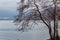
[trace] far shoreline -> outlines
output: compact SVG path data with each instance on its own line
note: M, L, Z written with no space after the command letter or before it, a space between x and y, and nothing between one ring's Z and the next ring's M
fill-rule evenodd
M11 21L9 20L15 20L13 19L0 19L0 21L5 20L3 21L7 20Z

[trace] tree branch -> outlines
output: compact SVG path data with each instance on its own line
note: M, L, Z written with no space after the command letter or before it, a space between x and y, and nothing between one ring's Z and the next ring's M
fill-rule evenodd
M34 4L36 7L41 19L46 26L48 27L49 31L50 38L52 39L52 31L51 26L48 25L43 18L40 11L39 10L38 6L35 4L35 1Z
M42 16L40 11L39 10L38 6L35 4L35 1L34 4L36 7L41 19L46 25L46 26L50 27L49 26L45 21Z

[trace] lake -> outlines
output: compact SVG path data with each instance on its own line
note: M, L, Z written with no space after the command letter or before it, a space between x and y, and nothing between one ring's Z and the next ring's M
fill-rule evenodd
M45 26L42 22L38 25L37 25L27 32L25 32L17 31L18 26L14 25L13 20L0 20L0 40L45 40L49 38L47 26L46 28ZM59 29L60 29L60 25L59 24ZM60 30L59 31L60 34ZM59 21L59 23L60 23L60 22Z

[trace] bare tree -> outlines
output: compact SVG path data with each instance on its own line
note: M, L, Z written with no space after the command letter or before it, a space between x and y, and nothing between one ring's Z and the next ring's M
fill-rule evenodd
M35 23L35 25L37 20L42 20L45 25L48 27L48 30L49 30L49 35L51 40L60 40L59 38L59 34L58 34L58 18L59 16L58 16L58 6L57 5L58 5L58 2L59 0L51 0L50 2L49 0L44 0L42 1L42 0L21 0L19 7L18 7L19 15L17 15L16 20L13 21L19 24L21 23L22 27L19 30L23 30L24 31L25 29L31 28L29 26L30 21L33 20L33 23ZM53 20L54 21L54 28L53 28L54 32L52 31L51 21ZM49 8L51 8L51 10ZM43 4L41 5L41 4ZM42 12L44 12L42 13ZM43 3L42 2L43 2ZM50 4L49 4L50 3Z

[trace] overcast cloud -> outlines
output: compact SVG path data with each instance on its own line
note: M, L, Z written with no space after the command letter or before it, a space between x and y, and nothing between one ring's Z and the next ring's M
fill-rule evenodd
M17 5L17 3L20 1L18 0L0 0L0 9L11 10L12 9L16 9Z
M0 0L0 17L12 17L16 15L17 14L17 10L18 4L16 4L20 1L18 0Z

